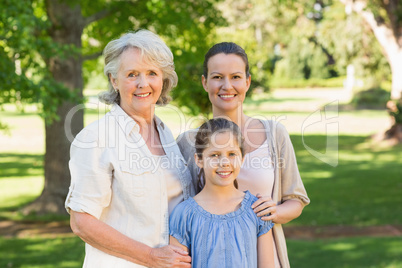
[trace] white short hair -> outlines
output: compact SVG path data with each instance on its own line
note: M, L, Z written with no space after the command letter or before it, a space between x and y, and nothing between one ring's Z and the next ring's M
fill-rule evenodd
M109 85L108 91L101 93L98 99L107 104L120 103L120 95L114 89L110 77L116 78L120 66L122 53L130 48L134 48L138 49L143 57L152 64L162 70L163 76L163 85L161 95L156 104L164 105L170 101L169 91L177 85L178 79L174 66L173 55L171 51L158 35L155 34L150 31L142 29L136 32L130 32L125 34L119 38L109 42L104 49L103 53L105 60L104 74L107 76Z

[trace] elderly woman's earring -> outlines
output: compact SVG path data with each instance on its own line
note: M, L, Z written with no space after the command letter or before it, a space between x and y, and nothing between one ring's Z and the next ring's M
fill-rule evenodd
M119 92L118 88L114 88L115 92L118 93L119 93Z

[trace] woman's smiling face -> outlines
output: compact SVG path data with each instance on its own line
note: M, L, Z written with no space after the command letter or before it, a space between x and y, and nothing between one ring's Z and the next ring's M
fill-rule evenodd
M153 109L153 105L157 102L162 92L163 80L163 74L162 70L144 60L139 50L134 48L130 48L122 53L120 57L120 67L116 78L112 80L114 87L119 90L121 100L120 105L125 112L130 115L137 115L148 114Z
M241 57L235 54L228 54L220 53L213 56L209 59L207 64L208 68L208 72L207 77L202 76L202 81L204 89L208 92L209 98L212 104L214 113L217 112L221 114L224 114L238 108L243 102L250 85L251 80L251 76L247 77L246 74L246 65Z

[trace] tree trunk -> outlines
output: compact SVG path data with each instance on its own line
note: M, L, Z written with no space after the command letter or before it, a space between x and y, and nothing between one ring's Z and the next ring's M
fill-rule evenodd
M402 98L402 48L400 48L396 54L391 58L390 59L390 63L392 74L392 84L391 99L396 100L398 100Z
M67 114L76 104L69 102L63 102L61 106L57 108L57 114L60 119L56 121L46 122L45 130L46 136L46 149L44 165L45 184L41 196L23 209L24 214L34 211L38 214L54 213L57 214L66 214L64 207L64 203L70 182L70 174L68 166L70 143L66 136L64 126L65 119ZM84 26L84 22L79 5L71 6L66 2L62 0L48 0L46 2L48 15L53 24L49 34L56 43L67 45L68 44L73 45L79 49L82 47L81 38ZM82 68L82 56L71 53L68 58L62 59L55 57L49 59L48 67L56 81L82 96L83 83ZM83 111L79 110L74 116L71 122L71 133L75 136L83 127Z

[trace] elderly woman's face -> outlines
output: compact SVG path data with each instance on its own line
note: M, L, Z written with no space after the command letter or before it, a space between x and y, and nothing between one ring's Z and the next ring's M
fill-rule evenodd
M117 78L112 80L113 86L120 91L120 105L125 112L130 115L148 115L154 109L154 105L160 97L163 84L163 74L162 70L146 61L142 58L139 49L131 48L122 53L121 58L120 68L117 74Z

